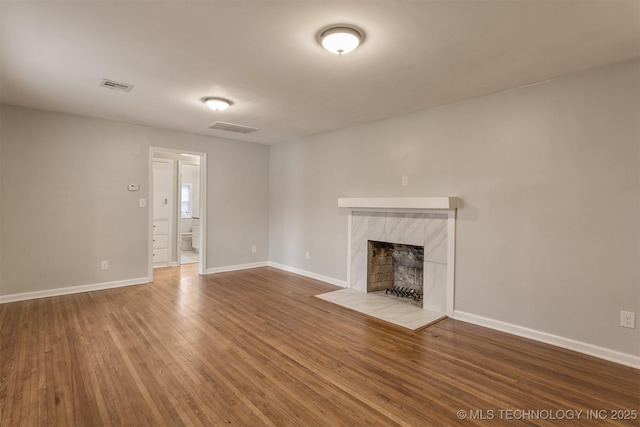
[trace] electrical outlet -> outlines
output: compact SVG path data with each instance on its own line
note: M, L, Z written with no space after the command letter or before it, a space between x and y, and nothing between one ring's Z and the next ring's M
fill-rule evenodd
M103 270L107 270L109 268L108 261L106 260L102 261L101 262L101 269Z
M308 260L310 259L310 254L307 250L307 252L305 252L305 259Z
M408 176L402 176L402 186L408 186Z
M252 246L252 253L256 253L257 252L257 248L256 246Z
M633 312L621 311L620 326L628 328L635 329L635 313Z

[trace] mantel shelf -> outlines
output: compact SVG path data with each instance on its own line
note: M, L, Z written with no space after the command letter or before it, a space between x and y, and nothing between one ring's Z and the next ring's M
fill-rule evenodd
M421 209L456 210L458 203L457 197L398 197L394 198L338 198L338 207L356 209Z

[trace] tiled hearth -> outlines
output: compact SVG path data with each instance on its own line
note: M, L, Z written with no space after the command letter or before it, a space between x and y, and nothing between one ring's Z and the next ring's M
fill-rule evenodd
M394 297L387 297L373 293L365 293L349 288L322 294L315 296L341 306L414 331L421 329L447 317L438 313L405 304L399 301Z
M423 326L453 313L453 299L455 240L455 216L457 201L454 197L427 198L339 199L338 206L349 208L348 215L348 289L333 292L319 297L378 318L412 329L420 328L414 320L422 317ZM390 244L409 245L425 248L422 268L422 309L396 301L392 297L367 293L368 241L386 242ZM412 319L406 325L391 320L402 318ZM402 304L396 308L390 308L398 303ZM423 312L414 314L415 310Z

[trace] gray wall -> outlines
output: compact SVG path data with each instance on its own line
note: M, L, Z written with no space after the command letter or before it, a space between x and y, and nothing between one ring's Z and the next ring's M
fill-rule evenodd
M620 309L640 313L640 193L639 64L633 62L569 76L558 80L270 147L82 117L1 105L0 109L0 296L143 277L147 276L147 209L138 208L138 197L148 198L148 160L150 146L208 153L208 268L214 268L267 260L346 281L346 212L335 207L337 197L392 196L459 196L465 202L458 214L455 309L627 353L640 354L640 327L633 330L618 327ZM142 189L136 193L126 191L127 183L139 183ZM409 175L409 187L400 187L401 175ZM110 260L110 270L99 270L102 259ZM258 246L258 254L251 254L251 245Z
M638 61L563 77L553 81L452 104L409 115L272 146L270 152L270 261L346 281L347 212L336 207L338 197L459 196L465 202L458 212L455 309L461 311L635 355L640 354L640 328L626 329L619 327L620 309L640 313L640 246L639 106L640 92ZM409 175L409 187L401 187L401 175ZM304 260L304 251L310 251L310 260Z
M3 157L2 152L3 152L2 147L3 147L2 140L2 130L1 109L0 112L0 296L3 288L2 281L2 231L1 233L3 220L2 210L3 212L2 206L3 206L1 194L2 184L2 168L3 160L2 162Z
M268 146L175 132L78 116L40 111L3 105L0 111L0 130L1 228L0 295L6 295L146 277L148 265L148 208L138 208L138 198L148 198L149 146L207 153L208 237L207 268L213 268L268 260ZM140 183L140 192L127 192L127 183ZM109 260L110 270L100 270L100 260ZM251 245L258 245L258 254L251 254Z

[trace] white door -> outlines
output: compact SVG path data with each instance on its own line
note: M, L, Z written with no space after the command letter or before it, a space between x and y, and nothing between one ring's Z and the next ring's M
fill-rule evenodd
M174 203L174 169L172 160L154 160L153 165L153 266L166 266L170 264L172 251L172 231Z
M165 219L169 220L171 218L173 202L172 200L173 194L173 169L171 161L154 160L153 165L153 172L154 186L153 205L154 220L159 219Z

